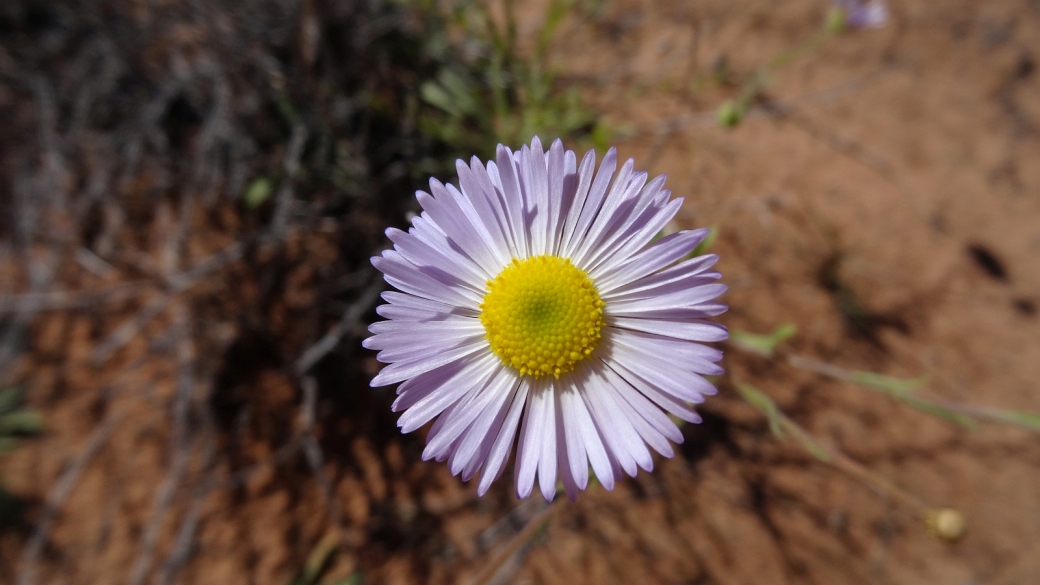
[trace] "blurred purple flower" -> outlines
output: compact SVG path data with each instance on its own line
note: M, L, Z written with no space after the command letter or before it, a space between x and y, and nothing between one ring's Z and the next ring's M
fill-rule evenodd
M844 25L853 29L860 29L879 28L885 26L889 19L889 12L885 0L834 0L834 6L842 11L844 18Z

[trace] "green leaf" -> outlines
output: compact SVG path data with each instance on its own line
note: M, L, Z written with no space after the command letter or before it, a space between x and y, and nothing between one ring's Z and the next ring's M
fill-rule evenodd
M770 397L759 390L747 384L738 384L738 391L745 400L765 414L771 431L778 439L784 439L785 433L782 415L774 401Z
M7 413L0 417L0 435L5 436L19 434L35 434L40 432L43 427L42 417L35 411L25 409Z
M980 419L984 419L1023 427L1030 430L1040 431L1040 414L1025 412L984 407L970 407L966 406L962 408L962 413L970 415Z
M256 209L261 205L269 198L273 191L273 181L264 175L253 179L248 185L243 195L243 202L248 209Z
M425 102L438 108L449 114L456 116L462 116L462 112L457 107L451 98L450 94L442 86L435 82L431 81L426 81L420 87L420 96Z
M797 327L790 322L779 326L771 333L767 335L756 334L740 330L734 330L730 332L730 341L741 348L766 357L771 357L779 344L794 336L797 332Z
M717 113L718 122L722 127L731 128L737 126L740 122L744 113L735 100L728 100L719 106Z
M998 417L1002 418L1007 422L1023 426L1034 429L1040 430L1040 414L1016 411L1004 410L998 410L993 413Z
M850 377L850 381L881 390L892 393L903 394L919 389L927 383L928 379L928 375L923 375L917 378L911 379L903 379L865 371L853 371Z
M934 415L959 425L969 430L975 430L976 424L970 416L957 412L946 407L927 400L918 398L912 395L908 394L903 395L893 394L894 398L910 406L926 413Z
M718 233L718 229L717 225L713 225L710 229L709 233L695 248L690 254L690 257L694 257L704 255L717 239Z
M853 371L849 376L849 380L864 386L884 392L893 398L923 412L942 418L972 431L976 426L971 416L954 410L932 401L915 396L911 394L928 382L927 374L913 379L902 379L864 371Z
M824 462L830 461L831 457L830 453L822 447L803 429L783 414L771 398L759 390L747 384L738 384L738 391L747 401L765 414L767 418L771 432L779 439L784 440L788 434L792 435L811 455Z
M338 536L330 533L320 540L314 547L310 553L301 572L291 581L292 585L315 585L323 572L327 570L329 563L334 555L338 552L340 544Z
M819 460L825 462L829 462L832 458L830 453L816 442L814 438L801 428L790 421L786 420L788 428L802 446L812 455Z

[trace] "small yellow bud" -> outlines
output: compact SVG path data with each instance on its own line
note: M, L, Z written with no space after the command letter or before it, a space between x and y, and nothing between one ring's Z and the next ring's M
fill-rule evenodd
M964 516L958 510L951 508L942 508L927 511L925 515L925 524L930 534L943 541L952 542L959 540L964 534L966 530L966 522Z

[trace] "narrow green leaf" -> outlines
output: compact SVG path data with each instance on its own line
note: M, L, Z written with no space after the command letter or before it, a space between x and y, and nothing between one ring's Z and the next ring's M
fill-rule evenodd
M791 421L787 420L787 425L791 433L808 452L822 462L828 462L832 459L829 452L818 444L813 437Z
M457 108L450 95L442 86L435 82L431 81L426 81L420 87L420 97L429 104L440 109L449 114L456 116L461 116L462 112Z
M918 398L909 394L892 394L894 398L914 408L952 422L969 430L974 430L977 426L971 417L927 400Z
M747 384L738 384L738 391L746 401L761 411L766 415L770 430L777 438L783 439L785 435L782 419L782 415L775 403L770 397L759 390Z
M775 345L770 336L766 335L756 334L741 330L730 330L729 337L729 341L743 349L767 357L772 356Z
M10 412L0 416L0 435L27 434L35 434L40 432L43 427L42 417L35 411L25 409Z
M331 534L321 539L314 547L308 556L303 569L292 582L295 585L315 585L323 572L327 569L329 562L339 549L340 543L338 536Z
M771 358L778 344L794 336L797 332L797 328L794 324L789 323L778 326L772 333L767 335L757 334L739 330L730 331L730 341L743 349Z
M913 379L901 379L871 372L861 371L853 371L850 376L850 381L889 392L901 394L914 391L921 388L928 380L928 376L924 375Z
M1026 412L984 407L964 407L963 413L982 419L1010 424L1023 427L1030 430L1040 431L1040 414Z
M243 195L243 202L248 209L255 209L261 205L269 198L273 191L273 181L264 175L253 179L247 187Z

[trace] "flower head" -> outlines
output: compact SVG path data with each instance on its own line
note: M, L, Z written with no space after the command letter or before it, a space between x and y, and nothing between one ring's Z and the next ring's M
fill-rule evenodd
M365 347L379 351L376 358L389 364L372 380L373 387L400 383L394 411L404 411L397 424L408 433L433 420L423 459L447 460L452 472L467 480L481 472L478 489L481 496L503 471L516 442L515 477L517 495L527 497L537 480L544 498L553 499L559 478L572 500L589 482L589 466L608 490L625 474L652 469L651 449L670 457L683 436L668 414L693 423L701 420L691 406L717 390L701 376L720 374L721 351L699 344L726 339L726 328L707 319L727 309L715 300L725 289L712 269L716 255L687 258L709 230L681 231L653 241L678 210L683 200L671 200L662 176L651 181L628 160L616 175L616 150L608 151L597 172L592 150L580 161L557 140L546 154L537 138L516 153L499 144L496 162L457 161L461 189L431 179L431 191L416 194L424 212L413 218L409 231L387 230L394 247L372 262L399 292L386 292L377 312L388 320L372 324Z
M852 29L858 29L881 28L887 24L889 17L889 12L885 0L834 0L834 6L843 17L843 25Z

